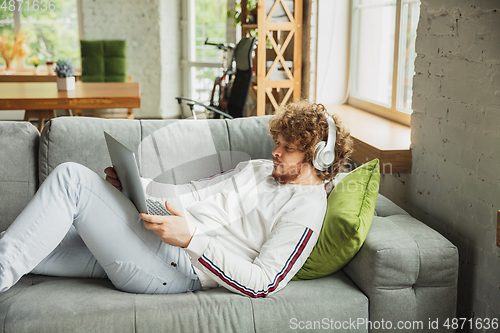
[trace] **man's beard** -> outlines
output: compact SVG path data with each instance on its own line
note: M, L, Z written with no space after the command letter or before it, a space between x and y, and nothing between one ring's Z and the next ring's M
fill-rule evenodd
M303 162L302 163L298 163L295 167L289 169L287 173L283 173L277 171L281 168L281 164L274 166L272 173L273 178L279 183L282 184L287 184L296 180L301 174L301 166ZM273 162L278 162L275 160L273 160Z

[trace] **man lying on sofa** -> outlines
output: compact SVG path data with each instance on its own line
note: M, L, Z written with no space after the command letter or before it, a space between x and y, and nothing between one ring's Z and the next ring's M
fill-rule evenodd
M161 184L147 179L142 179L147 196L164 199L166 207L176 216L156 216L138 213L134 205L120 191L121 185L112 166L105 170L107 182L94 172L76 163L64 163L55 168L39 189L33 198L0 239L0 292L9 289L26 273L79 277L108 277L117 289L135 293L163 294L184 292L222 286L234 292L252 297L265 297L283 288L305 262L317 241L324 217L327 203L324 183L336 176L352 151L352 142L348 132L336 116L328 117L325 108L321 105L300 102L283 107L269 122L270 132L277 145L272 154L274 160L253 160L240 163L233 169L214 176L182 185Z

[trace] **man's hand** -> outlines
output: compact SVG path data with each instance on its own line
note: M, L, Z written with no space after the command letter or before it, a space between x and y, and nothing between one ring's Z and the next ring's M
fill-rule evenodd
M165 202L166 208L176 216L159 216L139 213L139 217L144 221L145 228L152 231L160 237L162 241L170 245L182 247L184 248L188 246L195 232L195 228L183 215L183 213L171 204Z
M116 188L120 191L122 191L122 187L117 175L113 167L112 166L107 168L104 171L106 175L106 181L107 181Z

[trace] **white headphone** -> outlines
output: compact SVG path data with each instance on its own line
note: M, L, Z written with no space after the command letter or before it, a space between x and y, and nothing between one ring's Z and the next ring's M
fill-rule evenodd
M330 116L326 115L329 128L329 130L327 142L323 141L316 144L315 149L315 155L313 159L313 163L314 167L320 171L324 171L328 169L333 163L335 159L336 128L333 120Z

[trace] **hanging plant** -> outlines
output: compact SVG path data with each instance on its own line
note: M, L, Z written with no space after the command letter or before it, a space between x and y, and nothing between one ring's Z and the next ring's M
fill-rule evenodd
M238 24L242 23L241 20L241 11L242 13L241 6L241 0L236 0L235 10L231 11L227 11L227 17L229 18L233 18L234 20L234 24L235 28ZM247 0L247 11L249 12L253 11L257 8L258 0ZM256 24L256 19L255 17L255 22L251 22ZM243 22L246 23L248 22Z

